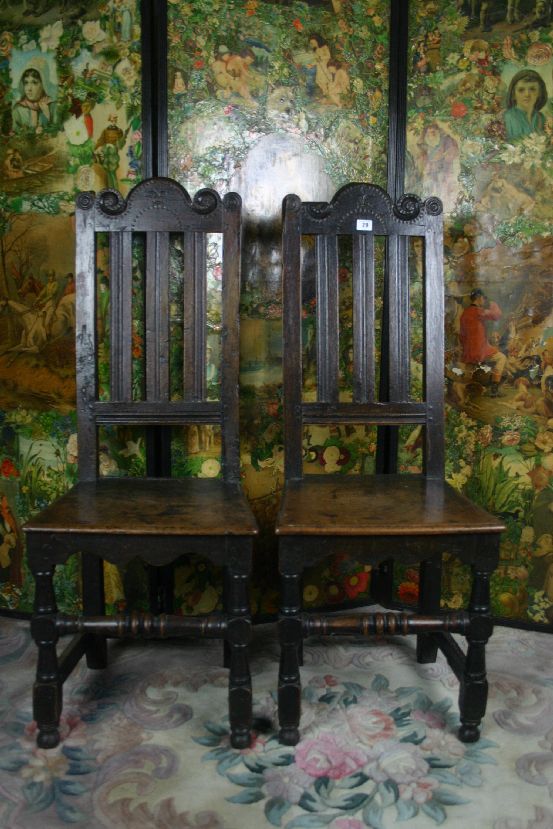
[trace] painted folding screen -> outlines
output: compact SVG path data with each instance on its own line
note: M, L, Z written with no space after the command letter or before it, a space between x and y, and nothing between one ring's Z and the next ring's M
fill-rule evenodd
M25 564L21 523L64 491L75 480L77 452L75 410L75 362L74 199L78 191L116 187L124 192L141 176L140 83L140 28L139 3L134 0L108 0L104 2L63 3L39 1L4 3L0 12L0 79L3 93L0 110L0 607L28 611L31 607L33 584ZM58 590L63 608L79 605L77 564L74 560L58 572ZM115 468L132 465L135 448L114 457L108 437L103 448L103 462ZM108 595L112 604L120 597L119 575L108 571Z
M553 623L553 383L552 182L553 164L553 18L550 4L523 1L476 3L443 1L411 3L407 188L424 194L437 193L444 201L446 216L445 244L447 443L447 480L506 522L500 566L491 586L494 615L543 625ZM444 598L449 607L459 607L467 587L466 573L451 559L445 569Z

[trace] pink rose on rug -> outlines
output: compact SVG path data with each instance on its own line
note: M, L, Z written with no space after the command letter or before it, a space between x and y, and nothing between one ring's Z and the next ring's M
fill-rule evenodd
M352 732L360 742L371 744L377 741L391 738L396 733L396 728L394 720L388 715L377 709L368 709L367 707L359 705L353 705L347 708L346 716L348 724Z
M420 747L422 751L428 752L433 755L447 756L453 758L459 758L464 756L465 752L464 744L457 739L454 735L439 729L430 728L427 732L426 736Z
M335 780L348 776L364 765L367 759L365 753L357 748L348 746L337 739L335 735L326 733L316 739L304 740L296 747L295 760L297 766L305 771L312 777L321 777L325 776Z
M390 779L399 784L409 784L416 780L425 777L429 769L429 765L426 761L419 747L411 743L401 743L393 740L389 740L375 745L372 754L374 759L365 766L364 772L378 783Z
M312 783L312 777L303 770L292 764L291 766L272 768L267 768L263 773L266 792L271 797L281 798L289 803L298 804L305 791Z
M444 728L444 718L435 712L430 711L426 712L419 709L414 709L411 713L411 718L414 720L421 721L434 728Z
M338 819L331 824L331 829L366 829L366 824L361 822L357 819L348 817Z
M432 799L434 790L440 786L439 782L432 778L422 778L408 784L400 784L399 787L400 798L403 800L411 800L420 805Z

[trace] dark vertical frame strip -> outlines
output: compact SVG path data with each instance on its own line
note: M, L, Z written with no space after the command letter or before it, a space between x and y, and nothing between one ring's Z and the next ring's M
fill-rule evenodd
M142 114L143 136L143 177L166 176L168 172L168 107L167 100L168 78L167 21L167 0L141 0L142 75Z
M167 77L167 0L141 0L142 113L143 153L143 178L167 175L168 169ZM171 427L148 426L146 430L146 464L148 476L159 477L171 476ZM151 584L151 594L155 592Z
M168 175L167 123L167 0L141 0L142 90L143 177ZM147 426L146 431L146 470L149 477L171 477L171 427ZM172 612L174 588L172 566L160 568L149 568L150 610L155 613Z
M395 200L403 194L404 190L407 117L407 81L409 10L409 0L391 0L390 7L389 70L389 84L388 161L387 185L390 196Z
M404 189L407 116L407 81L409 10L409 0L391 0L389 26L389 63L388 138L387 159L388 163L387 188L390 195L395 202L402 194ZM397 471L398 427L380 426L378 432L376 462L376 472L381 473L393 473ZM379 397L381 401L389 401L389 364L387 356L389 333L389 314L385 289L382 323L382 336Z

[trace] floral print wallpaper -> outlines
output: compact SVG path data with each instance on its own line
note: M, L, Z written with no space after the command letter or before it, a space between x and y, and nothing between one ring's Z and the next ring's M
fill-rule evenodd
M506 521L500 566L491 586L495 616L543 625L553 623L553 317L551 281L553 22L547 3L456 0L411 0L406 191L440 195L445 205L447 480ZM386 186L389 3L352 0L271 1L267 0L169 0L169 172L192 193L205 186L242 193L245 225L241 326L242 480L261 527L251 594L255 613L274 614L278 603L273 527L283 476L281 377L280 204L286 192L323 201L349 180L369 180ZM141 172L139 3L123 0L85 4L28 0L0 14L1 151L0 169L0 607L29 611L33 590L25 564L21 523L72 484L76 476L74 357L73 199L78 190L115 186L125 193ZM355 426L311 429L305 435L305 470L351 475L374 468L376 432ZM307 606L362 602L370 585L370 570L342 555L305 574L304 599ZM183 612L212 611L221 601L220 575L198 560L176 568L176 607ZM192 429L173 438L173 466L176 474L218 475L219 436ZM142 474L145 461L144 439L135 430L103 431L100 466L105 474ZM145 604L147 591L143 570L134 566L124 575L106 567L107 605L121 608L125 590L132 603ZM445 557L443 603L456 608L466 600L470 574L452 558ZM217 394L217 240L213 242L209 383ZM72 560L56 574L61 607L71 610L79 606L78 563ZM408 429L400 441L399 470L416 474L421 468L418 432ZM397 598L410 603L418 596L418 570L409 567L396 573ZM417 311L420 293L412 283L412 367L422 340ZM305 297L304 342L312 338L315 298ZM340 295L346 298L351 278L346 251L340 269ZM347 315L340 314L345 333L340 368L348 375ZM138 378L142 344L137 327L133 352ZM104 297L108 303L110 275L106 275Z

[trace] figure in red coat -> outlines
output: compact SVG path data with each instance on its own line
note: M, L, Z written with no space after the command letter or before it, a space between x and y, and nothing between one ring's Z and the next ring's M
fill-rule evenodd
M491 382L491 396L498 396L498 387L502 377L506 362L506 355L488 341L486 329L486 320L499 320L502 314L500 307L494 301L489 301L482 289L474 289L470 295L471 304L463 312L460 319L460 330L459 335L462 348L462 359L465 363L477 365L483 363L491 365L492 369Z

